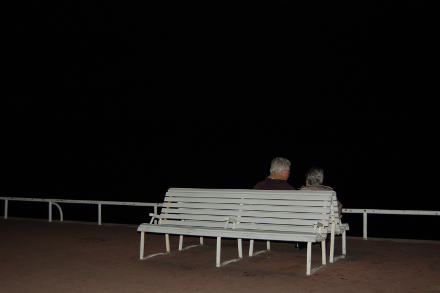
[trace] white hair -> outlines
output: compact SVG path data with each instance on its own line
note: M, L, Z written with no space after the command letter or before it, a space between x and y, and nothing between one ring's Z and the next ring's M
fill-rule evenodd
M280 157L275 157L271 162L270 173L280 174L282 170L283 171L286 170L290 170L291 163L288 159Z
M323 183L324 175L323 169L319 168L310 168L306 175L306 182L311 185L319 185Z

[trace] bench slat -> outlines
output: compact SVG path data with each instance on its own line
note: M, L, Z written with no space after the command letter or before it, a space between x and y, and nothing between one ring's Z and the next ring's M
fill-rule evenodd
M277 205L281 205L310 206L329 206L329 200L316 200L312 201L308 200L288 200L258 199L254 199L216 198L211 197L207 198L199 197L176 197L166 196L164 202L181 202L196 203L200 202L207 203L225 203L240 204L246 201L246 204L258 204Z
M243 223L251 223L274 224L299 225L313 225L317 222L316 219L302 219L282 218L278 218L275 213L273 218L267 217L243 217L233 216L227 217L223 216L207 215L181 214L169 214L162 216L167 219L180 220L188 220L211 221L215 221L220 222L224 224L227 220L236 219ZM322 220L321 223L328 225L328 220Z
M138 228L138 232L162 233L161 234L165 233L179 235L197 236L235 238L245 239L266 240L292 241L313 242L318 242L326 238L326 234L318 235L314 233L296 232L263 231L239 230L240 231L229 229L230 230L211 228L207 229L195 227L191 228L175 226L154 225L146 224L141 224Z
M206 215L233 216L237 216L240 214L241 216L268 217L273 217L274 212L266 211L248 211L244 210L240 212L236 210L228 210L206 209L199 209L177 208L169 208L167 211L168 214L183 214ZM277 212L276 215L278 218L297 219L310 219L319 220L328 219L329 215L326 213L303 213L281 212Z
M313 194L314 195L327 195L335 193L334 191L330 190L268 190L246 189L205 189L183 188L169 188L167 192L172 193L186 193L195 194L199 193L214 194L248 194L253 195L258 194L273 195L277 194L282 195L290 195L301 194L309 196Z
M173 192L167 192L165 196L176 197L192 197L196 198L200 197L205 198L216 198L220 197L225 198L232 198L239 199L243 198L252 199L261 199L284 200L315 200L319 201L326 200L331 196L331 193L321 194L307 194L303 192L298 194L292 193L288 194L284 193L280 194L280 193L269 194L262 192L258 192L256 193L223 193L215 192L217 193L200 192L196 193L182 192L177 193Z
M264 211L295 212L306 212L329 213L330 211L330 207L312 207L294 206L290 206L252 205L247 205L239 206L236 204L230 204L198 203L194 203L166 202L162 208L162 212L168 207L178 208L179 207L186 208L214 209L233 210L237 210L237 208L244 210Z
M232 223L228 223L226 230L231 229L235 226L235 230L242 229L254 230L259 231L281 231L292 232L296 231L301 232L308 232L312 233L316 230L312 227L314 226L288 225L257 224L238 223L234 226ZM224 228L226 224L221 222L201 221L189 220L187 221L163 220L161 226L168 225L180 226L195 227L207 227Z

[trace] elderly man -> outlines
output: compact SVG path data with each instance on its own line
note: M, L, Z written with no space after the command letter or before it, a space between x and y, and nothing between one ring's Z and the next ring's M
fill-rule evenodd
M254 189L269 190L295 190L287 181L290 175L290 169L291 163L288 159L281 157L275 157L271 162L270 171L270 175L263 180L257 183L254 187ZM253 240L251 240L250 246L250 250L249 255L252 256L253 252ZM267 241L267 250L270 250L270 241ZM295 243L297 248L301 248L299 243Z
M257 183L254 187L254 189L271 190L295 190L287 181L290 175L290 168L291 164L289 160L281 157L277 157L272 160L270 168L270 175L263 180Z

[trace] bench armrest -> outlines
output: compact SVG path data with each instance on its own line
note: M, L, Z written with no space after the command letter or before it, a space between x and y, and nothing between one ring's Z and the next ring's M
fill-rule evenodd
M319 233L320 234L326 234L327 232L327 230L324 224L320 222L319 222L315 224L314 227L315 232Z
M153 213L149 213L150 218L151 216L150 224L152 224L155 222L153 221L159 219L160 221L160 215ZM156 222L157 224L157 221Z

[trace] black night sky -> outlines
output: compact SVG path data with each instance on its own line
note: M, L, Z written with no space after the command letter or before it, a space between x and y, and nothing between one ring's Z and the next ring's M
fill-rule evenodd
M288 157L293 165L290 183L296 187L303 185L305 171L313 165L325 168L325 184L333 186L345 208L363 208L439 210L438 192L433 188L437 179L437 133L435 110L424 103L431 87L435 37L432 21L423 1L347 1L299 4L294 1L279 1L231 3L161 1L136 3L81 1L60 1L53 3L35 1L11 7L3 42L5 83L1 110L2 122L1 142L2 196L15 196L160 202L168 187L250 188L267 175L271 159L276 156ZM142 222L144 213L123 208L107 213L108 222ZM78 213L67 209L65 218L74 219ZM84 217L94 217L93 212L84 207ZM418 221L433 222L432 218Z

